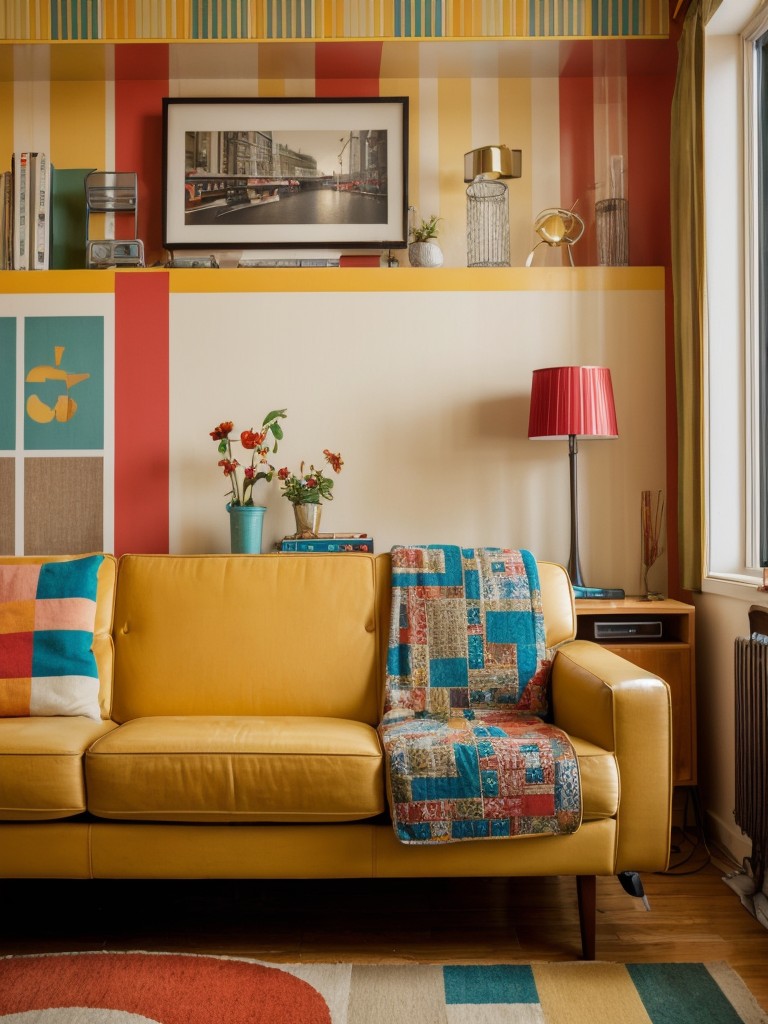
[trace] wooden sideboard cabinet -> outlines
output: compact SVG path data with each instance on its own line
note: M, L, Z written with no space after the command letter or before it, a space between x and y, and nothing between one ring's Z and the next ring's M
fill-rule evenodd
M635 664L661 677L669 684L671 691L673 730L673 781L676 786L695 786L697 781L694 606L671 599L649 601L628 597L622 600L576 599L577 638L592 640L616 652Z

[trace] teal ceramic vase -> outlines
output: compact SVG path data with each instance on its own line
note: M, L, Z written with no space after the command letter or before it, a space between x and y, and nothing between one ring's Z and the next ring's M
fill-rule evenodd
M254 554L261 554L263 518L266 510L265 506L233 506L228 504L227 509L230 519L230 529L231 553Z

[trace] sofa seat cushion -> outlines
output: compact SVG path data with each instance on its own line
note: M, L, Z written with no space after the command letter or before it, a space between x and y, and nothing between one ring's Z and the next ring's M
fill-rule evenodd
M570 739L577 757L581 786L583 810L583 822L613 817L618 813L619 801L619 778L618 765L614 753L582 739L571 735Z
M87 807L83 759L86 750L95 740L116 728L115 722L97 721L84 717L60 717L0 718L0 821L27 821L66 818L83 813Z
M92 746L86 758L88 809L99 817L133 820L247 822L335 822L369 818L384 811L384 789L382 756L375 729L364 723L344 719L291 716L159 716L130 720Z

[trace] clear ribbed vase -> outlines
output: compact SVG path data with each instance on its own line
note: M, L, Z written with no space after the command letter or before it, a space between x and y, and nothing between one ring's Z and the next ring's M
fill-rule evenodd
M503 267L510 266L510 237L507 187L502 182L493 180L477 180L467 187L467 267Z
M317 537L319 531L323 505L319 503L305 503L303 504L293 504L293 509L295 518L296 532L295 536L299 538L310 538Z

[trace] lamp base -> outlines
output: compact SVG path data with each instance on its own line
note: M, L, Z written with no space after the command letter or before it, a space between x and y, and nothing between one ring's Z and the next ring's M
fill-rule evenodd
M625 598L625 590L617 588L598 588L573 585L574 597L577 599L604 599L608 600L613 599L620 600Z

